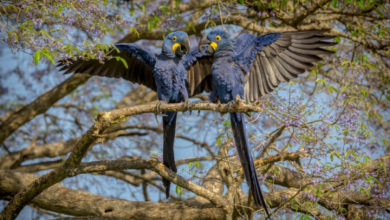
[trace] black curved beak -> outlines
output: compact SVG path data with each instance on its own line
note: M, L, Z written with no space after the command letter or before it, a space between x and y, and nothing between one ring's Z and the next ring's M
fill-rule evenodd
M180 42L178 43L180 43L180 47L176 49L175 54L177 56L183 56L183 55L188 53L190 50L190 41L188 37L186 37Z
M208 55L213 55L215 51L214 50L211 46L211 44L210 46L211 41L204 37L204 39L203 37L199 43L199 50L204 53Z

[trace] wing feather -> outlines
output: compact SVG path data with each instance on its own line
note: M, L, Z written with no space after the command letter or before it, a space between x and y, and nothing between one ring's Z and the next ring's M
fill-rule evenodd
M264 80L262 80L264 88L265 88L265 92L268 93L271 91L272 91L272 86L271 88L269 77L266 76L267 72L266 65L262 65L260 66L262 73L262 79ZM258 63L259 62L263 62L262 60L262 56L257 56ZM261 95L266 95L264 94L263 94Z
M124 43L114 45L117 48L112 48L108 54L105 60L101 61L93 59L87 60L82 59L72 60L63 60L59 61L58 67L60 67L60 71L64 71L65 74L76 72L109 77L119 78L123 78L132 82L142 84L156 91L156 86L153 75L153 70L156 60L155 55L133 44ZM127 69L122 60L116 58L120 57L127 63Z
M187 89L190 97L194 96L203 92L203 91L208 92L212 91L212 86L211 67L213 62L213 58L211 56L203 54L196 49L185 55L183 59L184 66L187 70L187 78L188 80Z
M276 87L277 87L278 83L279 83L277 77L277 72L273 67L270 61L270 59L268 59L264 56L261 56L262 60L260 61L265 64L264 65L266 70L266 72L268 72L270 77L269 78L270 84L272 87L272 89Z
M309 68L313 65L309 63L303 63L299 62L293 58L287 55L286 52L284 52L279 55L285 62L295 67L301 69L297 71L304 71L304 70Z
M257 74L259 75L250 75L250 79L249 83L251 84L250 88L254 88L255 87L259 88L259 91L262 92L264 91L263 88L261 80L260 79L260 84L258 84L258 79L256 78L261 78L261 74ZM251 90L251 94L252 100L256 100L258 95L259 94L255 93ZM257 64L255 64L254 67L258 71L260 71Z
M247 34L243 37L237 37L241 40L234 45L240 50L236 58L237 62L247 74L244 86L245 100L251 102L257 101L260 97L265 95L277 87L280 82L291 80L304 72L314 66L314 64L323 59L318 55L330 54L334 52L321 48L334 45L337 43L325 41L334 37L321 35L329 30L310 30L308 31L285 32L280 34L274 33L263 35L257 37ZM249 43L244 40L250 39Z

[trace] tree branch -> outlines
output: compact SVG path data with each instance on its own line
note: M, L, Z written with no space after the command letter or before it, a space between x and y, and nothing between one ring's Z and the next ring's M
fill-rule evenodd
M14 196L14 198L10 201L1 214L0 218L7 219L14 219L25 205L33 199L37 195L47 188L67 177L66 168L72 167L76 167L84 156L89 148L104 132L110 126L120 122L130 116L145 113L149 113L154 112L157 108L159 104L147 104L114 110L113 111L100 113L94 125L86 132L80 138L62 167L52 171L49 173L37 179L24 189ZM230 112L238 112L261 111L261 107L245 104L241 100L237 100L229 104L217 104L201 102L187 104L185 103L179 103L171 104L161 103L159 106L160 111L176 111L199 110L209 110L223 113ZM191 187L182 178L173 181L167 172L161 175L169 180L174 182L178 180L181 184L185 184L185 188ZM211 200L217 204L225 204L225 201L213 197ZM203 190L199 189L200 196L207 194Z
M9 115L0 126L0 144L2 144L8 136L12 134L15 130L29 121L36 116L45 112L56 102L71 92L75 89L80 85L84 84L90 77L89 75L85 74L74 74L63 82L51 90L42 95L29 104L25 106L19 110Z
M160 220L167 219L184 219L188 220L205 219L224 219L224 213L221 208L203 206L199 206L178 202L171 203L163 202L159 203L153 202L135 202L118 199L107 198L94 194L78 190L74 190L66 188L58 184L56 184L43 192L32 201L33 204L45 209L60 213L76 216L105 216L113 218L133 219L137 220L150 219ZM1 191L5 191L11 194L15 194L22 189L26 187L33 181L40 177L35 175L8 171L0 171L0 187Z

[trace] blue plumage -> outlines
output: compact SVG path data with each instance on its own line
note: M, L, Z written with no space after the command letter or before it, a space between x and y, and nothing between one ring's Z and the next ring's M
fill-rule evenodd
M176 31L167 35L164 40L162 47L162 53L158 55L152 60L150 54L142 54L138 51L131 48L122 48L120 44L117 44L118 49L122 51L124 50L129 51L138 57L141 55L141 61L153 67L153 76L157 89L158 99L170 103L178 103L188 100L189 96L186 86L188 84L187 75L187 70L191 64L195 62L200 53L196 50L188 55L186 55L190 48L188 36L184 31ZM176 173L177 171L174 158L174 142L177 112L163 112L163 136L164 140L163 149L163 161L164 165ZM169 197L170 183L167 179L163 179L163 183L166 188L166 196Z
M329 54L332 52L320 47L334 45L334 42L323 41L333 37L329 37L320 35L328 30L314 30L279 33L271 33L259 36L255 36L250 34L241 34L233 43L226 32L219 30L214 30L209 33L206 38L200 44L200 50L213 56L213 63L211 68L212 84L212 90L209 99L214 102L218 101L225 103L232 101L238 96L242 99L249 103L259 101L259 98L267 94L277 87L280 82L287 81L296 77L310 68L317 62L322 59L316 55L325 54ZM261 191L252 157L250 153L246 130L245 129L245 116L241 113L230 113L231 124L235 142L242 166L244 170L247 182L251 190L256 205L263 205L269 218L270 216Z
M188 100L188 94L186 86L187 82L187 71L184 66L182 58L184 54L178 54L175 52L174 45L178 42L186 42L187 46L187 53L189 49L189 41L188 36L185 32L177 31L167 35L163 43L161 54L157 56L153 71L153 76L155 80L157 88L158 99L170 103L176 103ZM163 149L163 161L164 165L176 173L177 171L174 158L174 142L177 112L164 112L163 121L164 140ZM166 188L166 196L169 197L170 183L167 179L163 179L163 183Z
M257 37L250 34L241 34L235 42L235 48L236 54L234 55L236 63L243 69L245 74L249 71L254 60L259 51L263 49L264 46L272 43L279 39L281 35L280 33L272 33L264 35Z
M209 99L214 102L218 100L223 103L227 103L233 100L238 96L242 99L244 98L244 87L245 73L236 62L237 60L245 60L250 58L243 52L239 56L247 56L242 58L237 56L234 49L242 48L242 52L252 46L253 46L253 43L245 41L241 41L235 44L233 44L225 32L217 30L209 33L206 41L210 47L206 49L214 54L214 59L211 70L213 89L210 95ZM256 171L250 151L245 126L245 116L241 113L230 113L231 124L235 142L240 159L246 178L248 184L252 193L256 205L263 205L269 217L269 214L259 184ZM255 39L248 39L254 41Z
M155 65L156 61L156 57L155 55L148 52L143 49L140 48L136 45L132 43L118 43L114 45L120 52L125 52L132 55L134 57L141 61L145 64L151 67L152 67Z
M190 42L187 33L180 31L176 31L167 35L163 42L161 54L155 55L131 43L118 43L107 56L110 58L103 62L96 60L85 60L81 59L73 61L65 60L60 62L61 70L66 70L66 73L74 72L113 77L121 77L133 82L144 84L150 88L157 91L158 99L170 103L178 103L188 100L189 96L186 85L190 85L193 91L190 95L201 92L201 89L193 89L202 84L197 77L189 84L187 75L194 76L199 75L193 69L193 65L202 65L196 61L202 57L201 53L196 50L189 53L190 47ZM164 138L163 155L163 164L175 172L177 171L174 159L174 152L173 150L177 112L164 112L163 121ZM170 183L168 180L162 179L166 189L166 196L169 197ZM123 64L123 60L127 62L127 67ZM122 57L122 61L118 58L118 57ZM203 89L207 87L199 87Z

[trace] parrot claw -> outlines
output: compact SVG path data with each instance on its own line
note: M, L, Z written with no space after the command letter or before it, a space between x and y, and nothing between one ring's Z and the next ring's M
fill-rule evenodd
M167 102L165 101L158 101L158 103L156 105L155 111L155 115L159 115L163 116L166 114L162 114L160 108L162 103L163 104L167 104Z
M231 101L226 104L228 109L230 109L234 107L235 105L235 101Z
M190 109L190 108L192 105L192 103L187 99L188 100L184 100L186 101L184 102L186 107L186 111L189 111L190 115L192 112Z

